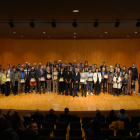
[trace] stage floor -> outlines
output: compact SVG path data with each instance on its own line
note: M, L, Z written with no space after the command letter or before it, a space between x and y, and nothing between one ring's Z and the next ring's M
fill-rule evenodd
M49 93L43 94L42 92L41 96L39 93L37 94L34 93L32 94L29 93L25 95L21 94L20 96L16 95L15 97L12 93L10 96L6 97L3 95L4 96L0 96L0 109L7 109L26 110L32 110L39 109L43 111L47 111L53 108L56 111L63 111L65 107L67 107L71 110L69 111L94 111L97 109L101 109L99 110L105 111L113 109L115 110L119 110L123 108L127 110L133 110L140 109L140 95L136 95L137 91L136 89L136 93L131 96L127 95L126 96L122 95L119 96L119 97L111 95L107 93L104 94L102 93L98 96L93 95L92 97L90 94L86 97L82 97L80 92L78 92L79 97L75 97L62 95L57 95L57 93Z

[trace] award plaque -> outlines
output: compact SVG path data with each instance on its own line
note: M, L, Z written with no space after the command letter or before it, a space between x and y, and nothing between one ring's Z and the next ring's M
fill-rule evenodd
M42 80L40 81L45 81L45 78L43 77L39 78Z
M107 79L108 79L108 74L104 74L104 78Z
M31 78L30 82L35 82L35 78Z
M25 83L25 80L23 79L22 78L20 82L22 83Z
M54 80L57 80L57 75L54 75Z
M60 77L60 82L63 82L64 81L63 77Z
M93 81L92 78L93 77L88 77L88 81Z
M51 74L47 74L47 78L51 78Z
M7 77L6 80L8 83L10 81L10 77Z
M81 83L84 83L85 81L84 77L83 79L82 77L80 80Z

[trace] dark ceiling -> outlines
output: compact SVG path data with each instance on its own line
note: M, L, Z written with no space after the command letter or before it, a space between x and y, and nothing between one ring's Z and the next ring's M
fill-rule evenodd
M138 19L140 19L140 0L0 0L0 38L21 38L21 36L24 38L40 38L44 39L49 37L49 39L73 39L75 35L75 39L86 39L113 38L140 38L140 26L139 28L135 26ZM93 22L98 18L99 24L98 28L93 27ZM117 19L120 19L120 25L117 29L114 25ZM35 23L35 28L31 28L29 24L32 19ZM56 21L56 28L52 28L51 23L52 19ZM71 25L75 18L78 26L75 28ZM14 28L11 28L8 23L12 19L14 23ZM73 10L79 10L79 13L73 13Z

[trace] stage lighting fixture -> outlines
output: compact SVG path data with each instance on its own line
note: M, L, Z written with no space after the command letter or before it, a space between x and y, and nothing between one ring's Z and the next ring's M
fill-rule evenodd
M9 22L10 27L13 28L14 26L13 21L11 19Z
M77 23L75 19L74 22L73 21L72 25L75 29L77 27Z
M138 20L137 24L136 22L136 27L139 27L140 25L140 20Z
M52 27L55 28L56 26L55 20L52 21L54 22L51 22Z
M114 26L116 27L119 27L120 23L118 18L117 23L116 21Z
M33 19L30 23L30 27L33 28L35 27L35 24Z
M96 20L93 25L95 28L98 27L98 20Z

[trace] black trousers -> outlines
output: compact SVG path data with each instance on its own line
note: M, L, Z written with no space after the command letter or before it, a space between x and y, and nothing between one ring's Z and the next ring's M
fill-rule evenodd
M68 88L70 92L70 95L72 95L72 82L70 83L66 83L65 81L65 95L68 95Z
M79 83L75 84L73 84L74 92L74 96L77 96L77 94Z
M86 84L81 84L82 95L82 97L84 93L85 96L86 98L86 90L87 92Z
M38 87L40 95L41 93L41 87L42 85L44 95L45 93L45 81L38 81Z
M100 89L100 85L98 80L95 85L95 95L99 95Z
M4 84L2 84L1 86L0 84L1 88L1 93L4 94Z
M121 93L121 89L114 88L114 96L115 94L120 95Z
M13 86L13 93L14 95L17 94L18 90L18 81L15 81L15 86Z
M64 82L59 82L59 94L61 94L61 91L63 95L64 91Z
M30 87L30 81L28 77L25 82L25 92L26 94L28 90L29 93Z
M103 92L105 92L105 84L106 80L104 79L102 79L100 86L100 90L101 92L101 87L103 84Z

